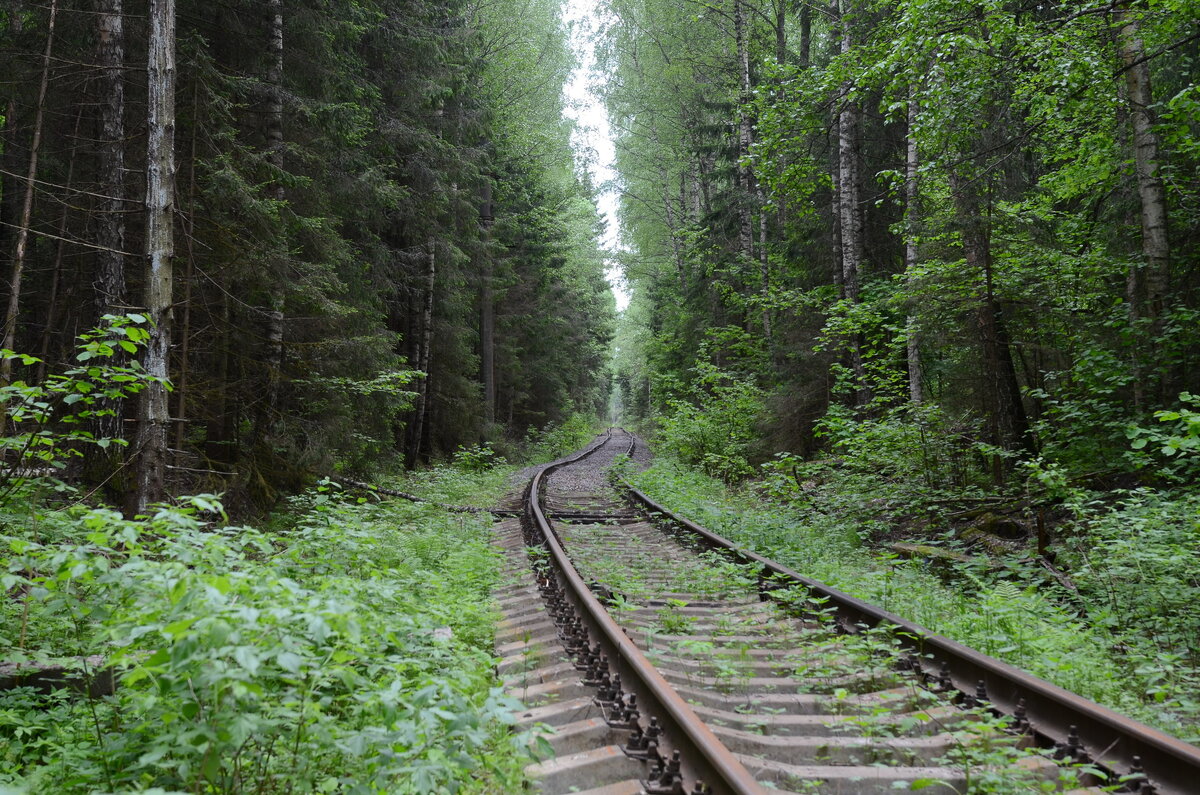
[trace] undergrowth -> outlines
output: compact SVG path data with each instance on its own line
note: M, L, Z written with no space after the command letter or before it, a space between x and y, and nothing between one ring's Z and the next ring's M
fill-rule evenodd
M8 501L0 541L8 559L1 573L0 654L6 661L64 665L90 680L102 664L123 672L114 696L92 698L64 689L45 696L27 688L0 693L0 791L74 793L131 791L404 793L512 791L519 788L527 743L509 733L517 705L497 688L492 669L494 553L488 546L487 520L396 500L380 504L347 498L323 485L296 498L272 530L224 526L220 503L212 496L191 497L145 521L127 521L108 509L48 506L42 499ZM472 473L444 467L403 486L440 502L487 502L504 487L505 468Z

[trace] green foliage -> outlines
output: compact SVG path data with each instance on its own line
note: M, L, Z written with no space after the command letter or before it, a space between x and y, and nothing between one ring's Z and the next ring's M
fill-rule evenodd
M504 462L504 458L500 456L488 445L474 445L470 447L460 447L455 453L453 459L454 466L466 472L484 472Z
M599 430L597 418L576 412L560 423L551 423L540 429L530 428L526 433L524 444L526 460L536 462L542 462L556 459L583 447L593 439Z
M102 449L114 444L125 445L124 439L95 436L94 429L96 419L114 414L116 401L135 395L148 385L161 380L147 374L136 360L128 361L127 357L137 353L150 337L145 316L133 314L119 316L107 315L102 318L105 324L79 337L74 364L60 373L52 373L39 385L19 380L0 386L0 401L7 419L3 428L11 434L0 438L0 451L5 457L4 479L16 486L24 477L23 472L33 467L65 468L67 458L82 456L84 447L90 444ZM3 349L0 356L30 366L41 362L39 358Z
M519 782L523 753L509 731L515 706L492 681L490 590L497 572L483 520L455 518L428 506L350 502L323 486L293 500L294 519L278 533L209 524L221 515L221 504L211 496L194 497L143 522L126 522L110 511L80 508L39 512L37 526L0 539L11 553L3 574L3 588L22 597L5 601L1 643L5 660L56 661L67 655L102 654L105 665L124 671L116 695L98 700L60 694L46 700L18 690L0 697L0 781L33 791L84 792L155 788L217 792L444 792L505 790Z
M1200 578L1195 565L1195 554L1200 545L1200 496L1190 493L1155 492L1144 488L1124 495L1109 507L1094 506L1077 518L1075 530L1062 544L1080 592L1088 599L1090 620L1112 633L1128 661L1148 681L1143 694L1169 712L1188 715L1191 721L1200 721L1200 701L1194 696L1200 675L1200 619L1193 608L1200 596Z
M1200 410L1200 396L1185 392L1178 397L1182 406L1176 410L1162 410L1155 412L1155 419L1169 427L1129 427L1127 431L1131 449L1139 451L1146 450L1149 458L1157 463L1156 471L1163 477L1176 482L1193 482L1200 466Z
M696 384L690 391L690 399L670 399L655 439L663 449L687 463L697 464L708 474L732 483L752 473L750 459L754 455L755 423L763 408L762 395L752 382L708 365L701 365L696 368Z

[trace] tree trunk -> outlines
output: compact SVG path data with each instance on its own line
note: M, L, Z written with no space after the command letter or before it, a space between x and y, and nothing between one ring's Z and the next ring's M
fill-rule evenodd
M166 382L171 338L174 241L173 227L175 176L175 0L149 0L147 164L146 207L146 275L145 298L146 311L154 326L146 352L144 366L147 374ZM134 498L135 512L143 514L148 504L165 498L165 474L167 459L168 400L165 383L152 383L140 393L138 440L135 449L137 478Z
M410 468L416 465L419 460L425 428L425 421L428 411L431 375L430 370L433 323L434 293L436 282L437 259L436 254L436 240L430 239L428 243L427 266L422 300L421 319L421 334L417 359L417 369L425 374L418 384L418 392L407 464Z
M747 264L753 259L752 242L752 217L749 204L753 189L753 177L745 159L749 154L752 142L752 122L745 106L751 95L748 34L744 0L734 0L734 15L736 44L739 69L739 112L738 162L737 170L740 193L738 198L739 234L739 251Z
M802 70L807 70L811 63L811 9L809 0L802 0L800 11L800 25L799 64Z
M685 294L686 286L686 272L683 254L678 233L679 228L671 198L670 191L666 190L669 185L668 175L665 168L660 165L659 170L659 178L664 183L663 202L667 230L671 245L675 268L681 292L681 296Z
M494 301L492 288L493 270L490 254L485 254L485 263L482 271L480 300L481 304L480 333L482 381L484 396L484 419L488 426L494 425L496 420L495 345L495 324Z
M788 3L784 0L775 0L774 7L775 20L774 29L775 36L776 62L781 66L787 61L787 54L786 15Z
M912 288L915 270L919 260L917 237L919 218L919 152L914 129L917 116L917 102L911 97L908 103L907 118L904 225L905 229L905 271L908 284ZM916 315L910 314L907 319L906 351L910 400L915 406L923 403L923 375L920 354L920 340Z
M963 253L967 266L983 276L984 288L977 312L977 319L983 358L983 398L993 443L1007 450L1033 451L1009 339L1001 308L994 292L994 280L990 247L990 229L977 197L978 186L960 174L951 173L950 187L960 226ZM996 472L998 482L1002 478L1002 468L997 461Z
M126 312L127 299L125 273L125 189L124 65L125 51L123 20L123 0L98 0L96 4L97 22L97 60L101 71L100 82L98 147L100 191L104 196L98 208L96 238L99 249L96 256L95 303L98 317ZM124 438L122 400L106 399L97 422L97 432L103 438Z
M494 266L489 245L491 228L494 222L494 212L491 177L487 176L484 182L480 213L483 246L480 291L480 334L481 364L485 422L489 430L496 420L495 338L495 311L493 291Z
M773 345L771 315L769 306L770 302L771 286L769 252L767 244L768 234L768 216L765 208L766 204L765 196L761 186L756 183L756 197L759 208L759 237L758 254L761 284L760 293L763 302L762 311L762 325L767 352L771 352Z
M863 224L861 208L861 185L859 158L861 146L860 125L860 112L857 102L851 95L854 87L850 81L841 85L841 103L838 118L838 180L843 282L846 298L856 304L859 300L860 274L863 256ZM842 0L841 51L843 55L848 54L852 47L850 27L845 18L845 12L849 4L848 0Z
M1130 12L1128 2L1119 2L1114 13L1120 25L1118 36L1119 54L1124 67L1133 140L1134 156L1141 209L1142 245L1146 266L1144 283L1148 316L1157 320L1161 315L1167 288L1170 263L1170 251L1165 188L1159 172L1159 139L1154 129L1153 98L1150 71L1140 33L1139 18Z
M838 297L842 299L846 298L843 277L842 259L843 255L841 231L841 203L840 170L835 163L831 175L830 218L830 238L832 258L832 280L837 289ZM837 118L835 113L830 128L836 136ZM831 140L830 147L834 146Z
M98 43L98 63L101 71L99 150L99 171L101 190L105 197L98 208L96 239L100 249L97 254L96 305L98 315L115 314L124 310L127 299L124 266L125 229L124 172L125 167L124 90L124 59L123 0L98 0L96 4Z
M206 401L209 420L206 424L205 455L209 466L218 466L231 473L237 458L234 442L234 432L236 420L229 408L230 363L231 355L229 339L231 320L229 293L222 285L220 290L220 308L214 380L214 393L211 399Z
M3 135L0 145L0 205L0 250L8 251L13 234L19 225L20 206L19 193L15 188L18 170L23 162L19 156L19 146L16 136L19 128L17 107L14 92L10 91L5 105ZM9 30L13 40L23 31L23 4L18 0L10 0L8 11ZM22 79L17 75L9 75L9 80Z
M39 362L36 367L35 383L44 383L52 335L57 328L58 303L67 239L66 235L72 208L70 202L65 202L58 229L55 259L40 345ZM83 105L77 112L72 138L67 175L64 186L68 196L74 183L79 137L83 115Z
M199 129L199 90L194 88L193 95L191 140L188 161L189 166L188 185L188 203L186 215L183 216L185 237L186 265L184 276L183 314L179 338L180 346L178 361L179 376L175 391L176 397L174 446L177 455L183 452L186 441L187 417L187 403L189 387L191 330L192 295L194 280L195 258L196 179L197 145Z
M268 0L270 23L268 52L270 57L267 76L268 94L266 118L267 162L281 173L284 167L283 92L284 58L284 29L283 0ZM284 318L284 262L287 250L287 237L281 224L278 232L282 239L278 244L283 250L270 275L266 362L267 380L266 412L268 420L275 415L278 406L283 358ZM286 198L283 182L277 178L272 189L272 198L282 206Z
M840 234L842 290L846 299L856 305L860 300L860 279L864 253L861 199L861 177L859 165L861 151L860 110L858 102L852 95L854 87L853 82L847 81L841 85L841 103L838 115L838 174L837 185ZM864 406L870 399L862 353L861 334L855 334L850 341L849 351L850 365L855 377L855 406ZM851 0L842 0L838 4L840 27L840 51L847 56L853 48L852 32L849 17Z
M52 56L57 12L57 0L51 0L46 45L43 56L42 67L25 187L13 262L10 290L4 322L3 335L0 347L11 350L15 348L15 335L20 306L21 284L27 252L44 115ZM8 386L12 377L12 359L0 359L0 385Z

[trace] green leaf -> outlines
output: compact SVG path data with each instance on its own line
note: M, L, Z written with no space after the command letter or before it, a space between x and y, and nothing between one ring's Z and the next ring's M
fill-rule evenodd
M295 653L290 651L282 651L276 655L276 661L280 667L289 672L295 674L299 673L303 662L301 657Z
M172 638L177 638L185 634L190 627L197 621L199 617L189 617L171 623L164 627L162 631L166 635Z

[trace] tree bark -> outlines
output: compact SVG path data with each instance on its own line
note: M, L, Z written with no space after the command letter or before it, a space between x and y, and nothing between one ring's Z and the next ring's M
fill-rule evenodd
M57 328L58 304L67 239L66 235L72 208L69 202L64 202L63 210L58 227L56 253L39 350L39 362L36 367L35 383L43 383L46 377L46 371L52 335ZM79 137L83 115L83 105L77 111L72 138L67 175L64 186L69 196L74 183Z
M841 103L838 118L838 180L843 282L846 298L855 304L859 302L860 276L863 257L863 222L861 208L861 182L859 159L861 146L860 125L860 112L857 102L852 96L854 85L847 81L841 85ZM853 46L850 28L845 16L849 6L849 0L842 0L840 6L842 14L841 27L841 53L847 55Z
M104 196L98 208L96 238L99 248L96 259L95 301L97 317L126 312L127 297L125 273L125 185L124 67L125 49L123 19L123 0L97 0L97 61L101 70L100 81L98 146L100 191ZM106 399L97 422L97 431L101 438L124 438L123 403L120 399Z
M800 8L800 15L799 20L800 24L799 63L801 69L806 70L810 67L811 61L811 8L809 0L802 0Z
M57 0L51 0L46 44L42 62L42 72L39 87L25 187L13 261L9 295L0 347L11 350L15 348L15 337L17 321L20 309L21 286L27 251L44 117L45 104L52 58L57 12ZM12 359L0 359L0 385L8 386L12 377Z
M759 237L758 254L761 284L760 293L763 302L762 311L762 325L767 351L771 352L773 347L772 326L770 308L771 280L768 244L768 218L766 210L766 200L761 185L756 183L755 188L755 193L759 210Z
M739 236L739 251L747 264L753 259L752 242L752 217L749 204L753 189L752 185L753 177L744 159L749 155L752 142L752 122L745 106L751 95L751 88L748 33L744 0L734 0L734 22L739 74L739 108L738 161L737 170L740 193L738 198Z
M905 183L905 194L906 198L904 214L905 238L905 272L908 285L912 288L915 270L919 261L917 237L919 218L919 151L915 133L917 114L917 102L911 97L908 103L907 116ZM916 315L910 313L907 318L906 351L910 400L915 406L923 403L923 375L920 354L920 339Z
M495 311L493 289L494 266L489 245L491 228L494 222L491 176L486 176L484 182L480 213L483 246L480 288L480 334L481 364L485 423L490 427L496 423L495 344Z
M284 27L283 0L268 0L268 12L270 16L269 42L268 47L270 65L267 73L268 95L266 118L267 162L281 173L284 167L283 92L284 58ZM279 231L283 250L270 275L267 338L267 391L266 408L268 418L273 417L278 408L283 358L284 322L284 261L286 257L287 238L281 224ZM286 199L285 188L280 178L275 178L271 197L281 206Z
M437 261L435 240L430 239L428 243L427 265L422 296L421 322L421 334L416 364L418 370L425 374L418 384L418 393L407 461L409 467L415 466L419 459L425 431L425 422L428 411L431 375L430 371L433 324L434 292L436 284Z
M1157 320L1161 315L1167 290L1170 261L1167 207L1165 189L1159 170L1159 138L1154 129L1153 96L1149 66L1140 32L1140 23L1136 14L1130 12L1128 1L1116 4L1115 15L1119 25L1118 40L1119 54L1125 70L1127 97L1133 134L1133 146L1141 213L1142 247L1146 264L1145 287L1147 316Z
M781 66L787 61L787 54L786 15L788 3L784 0L775 0L774 5L775 20L774 25L776 56L777 64Z
M495 338L495 323L494 300L492 287L493 267L489 254L485 254L485 262L482 271L480 300L481 304L480 332L482 383L484 395L484 419L488 426L494 425L496 420Z
M845 299L856 305L860 300L860 279L864 254L863 233L863 218L861 204L861 176L859 164L861 152L861 112L857 100L852 95L855 85L847 80L841 86L841 102L838 117L838 177L837 182L840 242L842 288ZM863 358L861 335L855 334L850 341L849 352L850 365L855 377L855 406L864 406L870 399ZM849 18L852 9L850 0L840 0L837 5L840 28L840 50L842 55L849 55L853 46L852 29Z
M176 395L174 446L177 455L181 454L186 443L187 417L187 404L189 388L192 298L194 280L195 258L196 179L197 145L199 129L199 92L194 88L193 93L191 140L188 161L189 167L187 212L183 217L184 223L186 262L184 277L183 315L179 337L180 345L178 360L178 370L179 376L175 391Z
M977 310L977 320L983 357L983 398L993 443L1007 450L1023 450L1032 453L1032 444L1003 313L994 291L994 278L990 245L990 226L977 198L977 185L960 174L950 174L950 189L958 218L964 257L968 267L982 275L984 289ZM997 462L997 480L1002 480L1002 469Z
M101 249L97 252L96 307L99 316L123 312L127 300L124 265L125 231L124 172L125 168L124 89L124 57L123 0L97 0L98 64L101 70L99 150L99 171L101 191L105 196L98 209L96 240Z
M144 513L148 504L164 499L169 416L166 385L171 338L174 243L175 133L175 0L149 0L147 164L146 207L146 266L145 307L154 327L146 350L144 366L148 374L165 382L149 384L140 394L138 440L135 448L137 477L134 499L135 513Z

